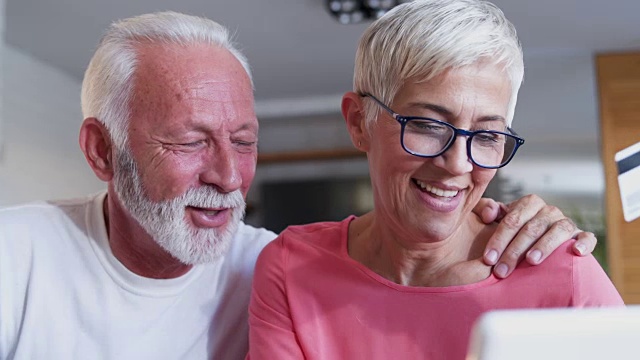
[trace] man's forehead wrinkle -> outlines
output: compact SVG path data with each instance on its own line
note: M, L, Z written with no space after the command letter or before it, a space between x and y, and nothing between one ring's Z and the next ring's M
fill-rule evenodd
M151 47L143 48L139 70L136 75L135 92L139 96L135 104L134 113L149 126L154 127L158 124L165 123L167 132L173 133L204 129L211 130L213 126L217 128L234 119L240 119L244 122L256 121L253 109L254 100L252 87L245 70L225 53L212 53L207 51L201 55L197 49L189 59L173 59L174 53ZM153 119L148 116L158 117Z
M227 93L231 91L229 84L231 82L227 79L207 79L207 80L195 82L187 82L189 85L181 88L180 90L187 95L195 95L196 97L203 96Z

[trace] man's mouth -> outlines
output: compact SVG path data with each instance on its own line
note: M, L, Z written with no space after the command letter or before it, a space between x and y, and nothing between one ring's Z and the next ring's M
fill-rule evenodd
M232 209L228 208L203 208L192 206L187 206L187 212L190 216L191 220L196 227L205 228L215 228L226 225L230 218Z
M203 208L188 206L191 208L202 213L207 216L214 216L218 214L222 211L227 210L225 209L215 209Z

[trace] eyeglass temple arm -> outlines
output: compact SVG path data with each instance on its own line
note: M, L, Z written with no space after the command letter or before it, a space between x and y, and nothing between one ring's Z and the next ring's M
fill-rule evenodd
M394 119L397 119L400 115L396 113L378 99L374 96L368 93L361 93L360 96L364 97L368 97L372 99L385 110L389 113L391 114Z
M511 127L507 127L507 131L508 131L513 135L517 137L518 141L520 144L521 145L523 144L525 140L512 128Z

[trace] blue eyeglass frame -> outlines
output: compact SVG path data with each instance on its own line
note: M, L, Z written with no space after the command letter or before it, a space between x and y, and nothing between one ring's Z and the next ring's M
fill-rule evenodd
M491 130L470 131L458 128L448 123L431 118L411 116L404 116L395 112L374 96L368 93L363 93L359 95L363 97L368 97L372 99L392 116L401 126L401 134L400 138L402 147L405 152L418 157L427 158L434 158L443 154L451 147L459 135L467 137L466 145L468 158L475 165L482 168L491 169L497 169L506 166L512 159L520 146L524 144L525 140L521 137L511 128L507 127L509 133ZM451 128L454 132L453 136L439 153L432 155L419 154L407 149L404 143L404 133L406 125L410 120L425 120L434 122ZM508 136L516 140L514 147L508 159L501 164L496 166L488 166L477 163L473 158L471 154L471 145L472 137L480 133L490 133Z

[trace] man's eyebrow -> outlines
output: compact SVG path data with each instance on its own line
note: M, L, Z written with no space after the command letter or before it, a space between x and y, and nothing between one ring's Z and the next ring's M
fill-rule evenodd
M408 106L415 108L427 109L435 112L445 117L451 117L454 115L452 111L440 105L428 103L412 103ZM506 123L505 118L499 115L489 115L485 116L482 116L477 119L479 121L500 121Z
M245 122L239 127L234 131L242 131L247 130L254 131L258 131L258 125L257 123L249 122Z
M259 125L253 121L247 121L238 125L239 126L231 131L236 132L243 131L247 130L257 132L259 128ZM192 122L193 126L192 131L207 133L212 130L211 129L209 121L203 121L201 122Z

